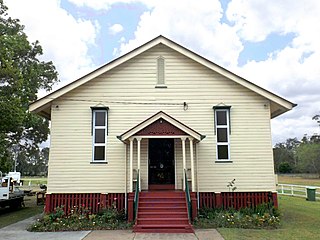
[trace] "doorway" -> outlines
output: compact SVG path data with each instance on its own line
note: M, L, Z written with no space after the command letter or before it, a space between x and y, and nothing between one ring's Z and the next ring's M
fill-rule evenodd
M149 186L149 190L170 190L168 189L175 190L175 170L174 147L174 139L169 139L163 138L155 139L151 138L149 141L149 167L148 172Z

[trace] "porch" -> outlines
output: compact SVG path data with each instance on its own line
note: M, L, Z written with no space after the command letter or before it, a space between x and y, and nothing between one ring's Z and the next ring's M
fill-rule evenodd
M197 161L197 147L199 142L205 137L182 123L163 112L159 112L148 119L142 122L118 137L125 145L126 173L126 191L129 193L133 192L136 184L140 185L138 191L145 190L185 190L186 181L190 183L190 187L194 193L197 189L196 182L197 174L196 176L197 169L196 165ZM187 175L187 180L184 177L185 172Z

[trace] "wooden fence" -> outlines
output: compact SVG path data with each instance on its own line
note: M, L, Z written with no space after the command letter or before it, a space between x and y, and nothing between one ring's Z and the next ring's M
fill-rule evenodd
M272 202L276 208L278 207L277 196L277 192L223 192L219 193L209 192L199 192L199 208L222 208L227 209L232 208L237 209L249 207L253 207L263 203L268 203Z
M291 196L302 197L308 198L307 197L307 188L315 188L316 199L319 200L320 200L320 187L318 186L307 186L301 185L283 184L278 184L277 187L278 194Z
M111 193L107 194L93 193L75 193L71 194L47 194L46 197L45 213L54 212L55 208L63 206L64 212L68 213L74 208L89 209L93 213L97 213L102 209L108 207L113 207L113 206L119 210L123 210L125 207L125 193Z

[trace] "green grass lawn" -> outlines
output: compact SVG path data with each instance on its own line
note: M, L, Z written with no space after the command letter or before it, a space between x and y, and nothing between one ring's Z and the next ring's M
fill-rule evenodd
M44 207L43 205L37 206L36 203L36 197L34 196L31 197L27 196L23 199L25 199L25 207L20 209L14 210L7 208L0 208L0 228L2 228L6 226L17 222L33 216L42 212Z
M262 230L240 229L219 228L218 230L226 240L246 240L244 239L264 240L262 239L269 240L287 240L298 239L309 240L320 239L320 202L311 202L307 201L303 198L292 197L286 196L278 196L279 202L279 208L281 212L281 228L274 230Z
M42 177L36 176L34 177L29 176L23 177L20 179L24 181L24 186L28 186L30 181L31 186L32 185L47 184L47 177Z
M278 183L287 184L301 185L308 186L320 186L320 178L318 178L314 175L302 174L301 175L297 174L292 174L294 175L278 175Z

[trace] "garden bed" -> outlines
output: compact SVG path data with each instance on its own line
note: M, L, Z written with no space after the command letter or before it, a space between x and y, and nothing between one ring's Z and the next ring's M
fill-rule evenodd
M200 209L199 216L197 220L195 220L194 225L197 228L234 228L257 229L276 229L280 224L280 215L278 210L274 208L271 204L261 204L254 208L245 208L238 210L231 209L227 210L221 209L207 209L209 208Z
M75 207L71 209L70 213L66 214L63 209L63 206L56 208L54 212L49 214L45 214L42 218L39 219L27 229L30 231L36 232L55 231L69 231L92 230L103 230L124 229L132 228L132 224L127 223L126 218L124 211L119 211L115 208L108 208L102 209L99 213L93 214L90 210L83 207Z

